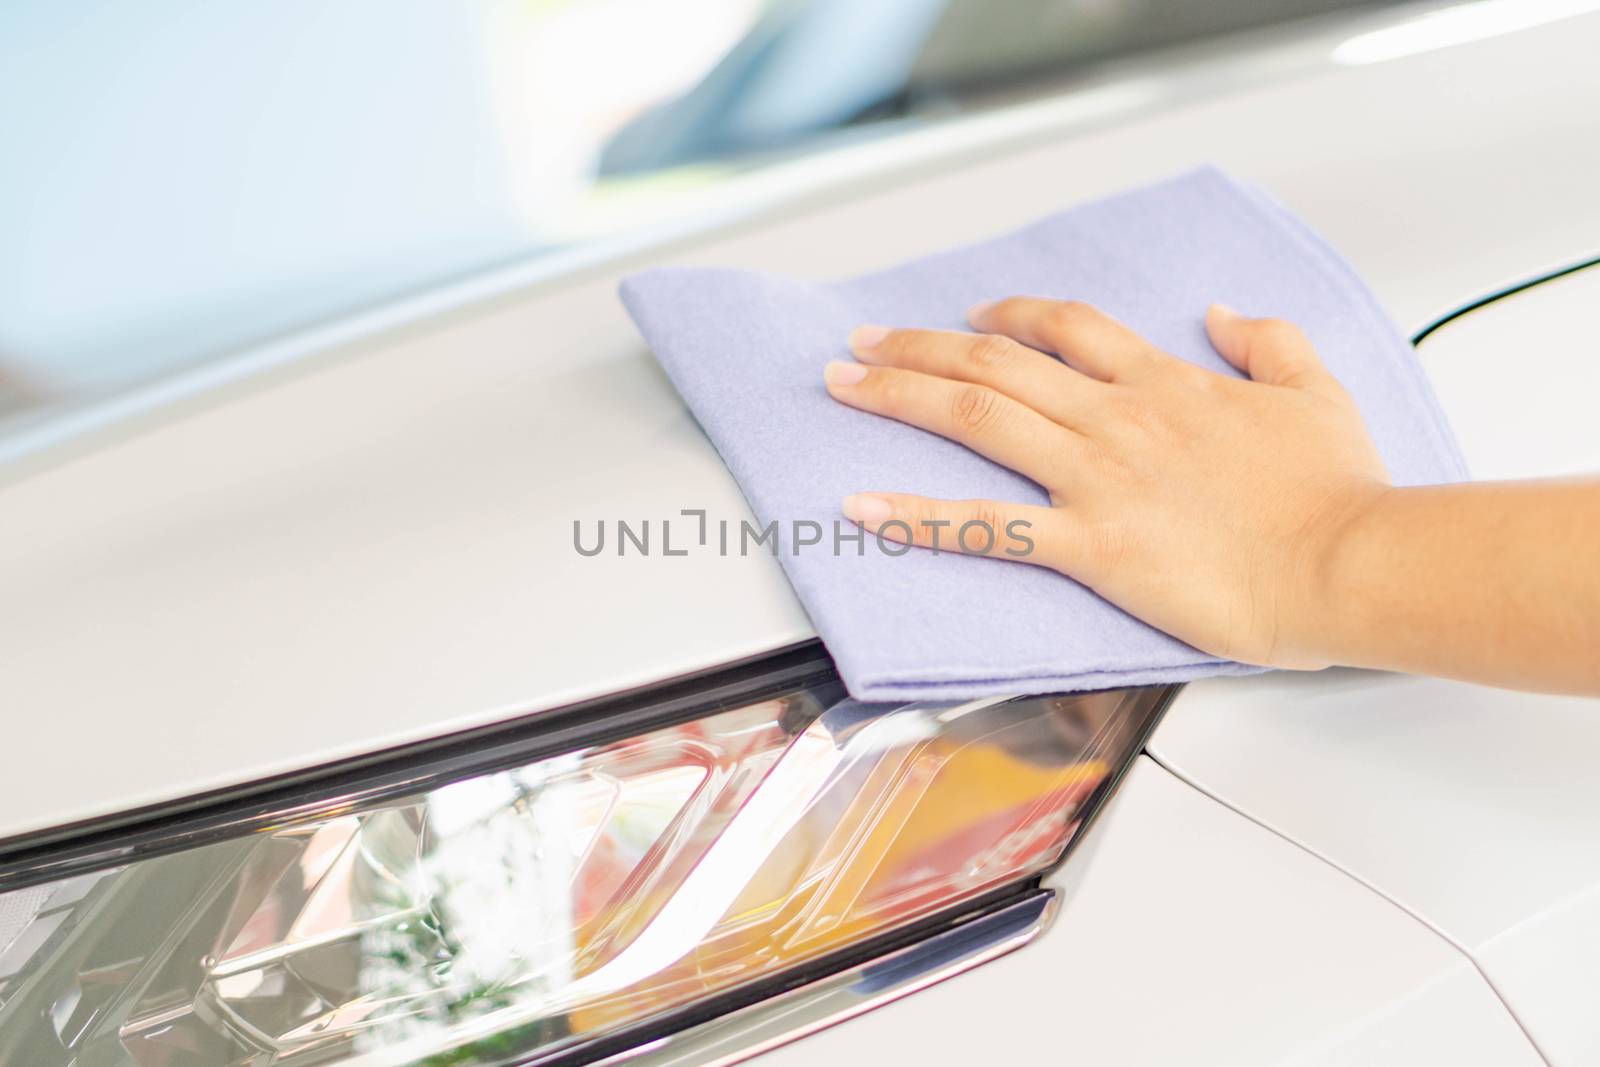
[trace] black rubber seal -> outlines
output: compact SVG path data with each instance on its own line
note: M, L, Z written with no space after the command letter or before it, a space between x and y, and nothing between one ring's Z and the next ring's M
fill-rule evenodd
M1581 261L1549 271L1490 293L1446 314L1424 327L1411 338L1413 346L1419 345L1430 335L1446 325L1467 314L1505 298L1568 275L1600 265L1600 253Z

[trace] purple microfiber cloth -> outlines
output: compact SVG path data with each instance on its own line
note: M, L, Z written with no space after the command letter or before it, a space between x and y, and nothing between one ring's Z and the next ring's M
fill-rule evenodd
M1166 351L1203 367L1235 375L1206 339L1202 316L1211 302L1297 322L1356 401L1397 484L1441 483L1465 479L1465 464L1416 358L1353 270L1286 208L1209 167L1065 211L1008 235L841 282L816 282L735 269L658 268L624 279L621 299L737 480L761 526L778 523L781 563L854 697L861 700L955 699L1172 682L1259 669L1209 656L1135 619L1063 575L1029 564L918 549L886 556L868 534L864 549L833 537L842 497L857 491L897 491L951 499L987 498L1045 504L1046 494L1032 482L943 438L837 403L823 389L822 370L828 360L847 357L846 334L860 323L962 330L967 307L1015 293L1090 302L1120 319ZM821 524L821 544L801 545L814 534L805 522Z

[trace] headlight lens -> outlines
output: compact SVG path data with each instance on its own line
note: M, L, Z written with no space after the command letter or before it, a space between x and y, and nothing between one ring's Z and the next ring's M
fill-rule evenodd
M751 988L1037 875L1061 856L1090 801L1135 751L1162 700L1158 689L949 705L866 706L842 699L830 680L652 731L185 849L0 894L0 1062L194 1067L224 1064L497 1063L555 1054L660 1021L712 996Z

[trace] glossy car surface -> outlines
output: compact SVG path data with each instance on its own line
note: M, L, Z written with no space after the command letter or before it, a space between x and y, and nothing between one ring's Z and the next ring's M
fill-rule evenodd
M838 160L839 174L716 232L542 278L516 272L306 339L303 355L19 453L0 488L0 705L9 711L0 836L14 839L431 738L782 648L814 635L775 563L767 557L581 558L571 547L572 520L670 514L691 506L735 520L748 515L736 486L638 340L613 294L617 276L648 262L725 263L825 277L855 272L1003 229L1081 199L1211 160L1272 190L1351 258L1404 329L1414 329L1500 285L1591 254L1600 242L1600 137L1595 136L1600 16L1591 14L1365 63L1329 60L1359 30L1335 27L1262 48L1224 69L1201 63L974 120ZM1192 684L1183 692L1083 848L1054 876L1063 904L1053 926L1024 950L772 1054L772 1062L875 1062L890 1054L936 1063L1047 1049L1088 1062L1588 1063L1600 1055L1600 789L1591 770L1600 739L1596 703L1337 670ZM1433 334L1420 351L1470 461L1482 477L1593 470L1600 438L1589 412L1596 382L1593 270L1471 313Z

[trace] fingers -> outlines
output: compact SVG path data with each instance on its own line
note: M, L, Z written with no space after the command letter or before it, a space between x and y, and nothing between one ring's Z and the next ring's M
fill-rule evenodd
M975 329L1006 335L1030 347L1056 353L1067 365L1103 382L1119 382L1134 379L1168 358L1131 329L1086 303L1027 297L1014 297L991 304L981 305L968 314Z
M1071 522L1065 513L1045 507L986 500L941 500L903 494L874 493L850 495L843 500L843 515L886 540L938 550L1025 562L1065 570Z
M1011 337L1023 345L1057 353L1066 364L1105 382L1128 382L1171 359L1128 327L1095 308L1081 302L1015 297L975 308L969 315L975 328ZM1299 388L1320 389L1337 386L1306 337L1297 327L1280 319L1250 319L1219 303L1207 311L1207 330L1215 347L1226 360L1257 382Z
M859 360L869 364L895 367L986 386L1020 402L1062 425L1076 429L1102 399L1095 392L1103 386L1042 353L1003 335L916 329L891 329L880 326L862 326L850 333L850 345Z
M1310 342L1299 328L1283 320L1267 318L1247 318L1225 305L1213 304L1208 310L1206 318L1207 331L1214 347L1230 364L1257 382L1295 388L1321 388L1334 384L1334 380L1322 363Z
M919 372L850 362L832 362L825 369L825 381L830 394L846 404L936 433L955 441L1051 489L1061 488L1062 477L1079 465L1079 446L1082 438L1021 403L987 386L954 381Z

